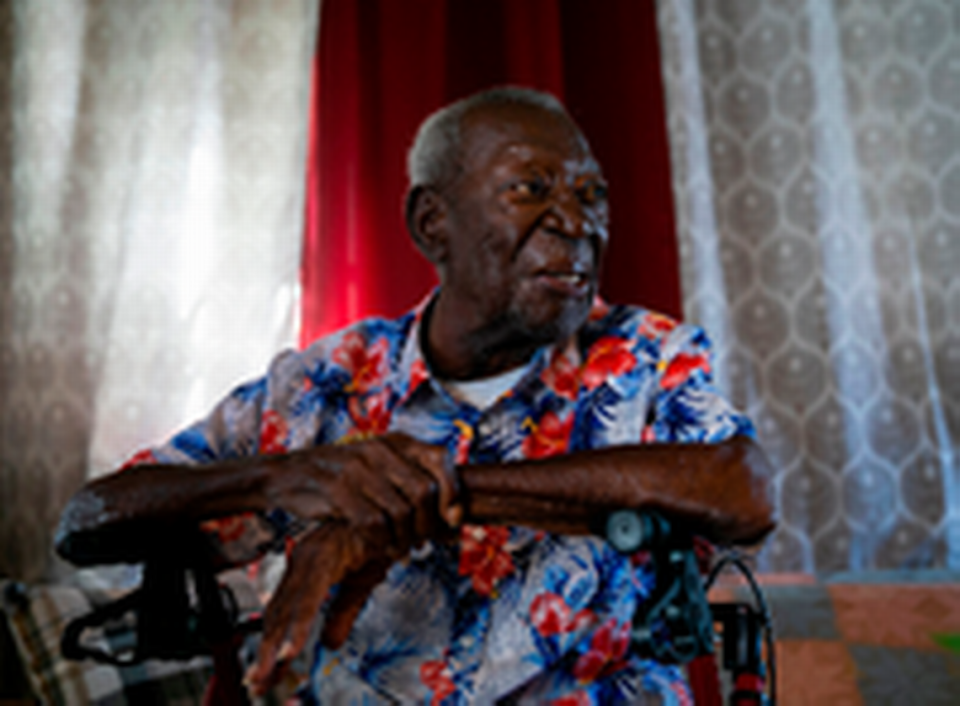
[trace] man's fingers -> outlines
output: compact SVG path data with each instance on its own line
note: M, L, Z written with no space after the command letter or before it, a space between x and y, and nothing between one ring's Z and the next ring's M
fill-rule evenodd
M376 524L384 523L392 536L394 551L397 555L405 554L414 542L416 533L419 529L417 521L417 508L412 505L405 485L395 480L403 467L409 462L396 455L388 445L374 442L367 445L362 452L364 462L361 473L353 479L354 486L358 492L380 511L380 517L356 518L349 519L367 519L370 531L376 531Z
M459 501L460 490L458 473L445 448L426 444L400 433L393 433L382 437L385 444L431 477L436 484L439 496L439 515L449 526L458 527L462 520L463 511Z
M367 602L370 594L383 579L391 564L390 560L380 560L366 565L365 567L347 577L341 584L340 589L327 612L321 639L323 645L332 649L338 649L347 638L359 613Z
M422 467L417 459L400 452L387 436L381 438L383 451L391 458L392 462L384 465L382 471L397 490L402 493L412 511L413 535L404 549L404 553L411 545L419 544L423 539L435 536L443 528L438 525L444 521L440 513L439 496L440 483L426 469Z
M255 693L262 694L275 680L284 666L303 649L319 610L331 586L340 581L348 570L345 559L348 552L344 543L348 540L340 525L326 524L310 532L299 541L291 554L284 576L276 592L267 606L264 616L264 629L256 661L247 672L245 680Z

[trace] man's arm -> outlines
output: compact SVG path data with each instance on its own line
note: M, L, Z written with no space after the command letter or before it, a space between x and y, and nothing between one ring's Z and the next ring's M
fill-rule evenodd
M58 551L77 565L142 558L142 538L129 531L130 523L198 522L215 517L281 507L301 517L311 519L338 519L361 524L372 521L362 516L378 508L402 532L407 523L402 517L404 500L412 495L419 505L440 500L445 508L452 504L454 484L443 476L443 450L404 438L402 454L394 451L402 437L395 435L392 442L341 447L329 446L290 454L244 458L201 467L140 466L93 481L74 496L63 513L57 537ZM514 463L466 466L459 469L468 522L522 524L564 533L586 533L598 512L618 508L657 509L680 520L710 540L724 544L757 541L772 528L774 511L766 481L772 475L765 453L747 436L716 444L651 444L617 447ZM424 538L432 533L428 522L413 531Z
M761 540L776 523L767 479L773 477L767 456L750 437L740 436L721 443L659 443L614 447L510 464L466 466L460 470L466 516L470 522L524 524L561 533L588 533L599 513L623 508L655 509L686 524L691 530L718 544L745 544Z
M265 496L258 491L273 461L267 456L194 467L168 464L143 464L103 476L87 483L71 497L61 514L55 538L56 551L63 557L79 566L107 563L142 561L149 548L144 545L159 528L175 524L196 524L206 519L262 509Z
M358 531L378 536L385 552L402 555L415 543L444 531L445 519L457 520L457 479L443 449L423 444L401 434L391 434L349 445L325 445L290 453L239 458L197 466L143 464L91 481L73 496L62 513L56 537L57 552L77 565L142 561L152 548L146 544L153 538L162 543L162 529L169 525L196 524L205 520L251 512L264 512L280 508L303 520L344 522ZM437 512L450 513L442 519Z

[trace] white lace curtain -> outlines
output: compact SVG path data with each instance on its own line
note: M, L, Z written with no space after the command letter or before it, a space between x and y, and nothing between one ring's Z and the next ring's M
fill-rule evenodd
M960 565L960 112L960 6L950 0L729 0L659 0L687 317L706 326L717 342L719 381L757 420L761 437L777 463L782 525L762 556L764 569L795 570ZM88 474L106 471L135 447L161 438L204 410L232 384L259 371L273 352L294 341L309 70L319 3L308 0L163 0L0 1L0 573L30 579L51 573L50 534L64 501Z
M0 573L30 580L56 572L48 547L61 506L87 475L106 472L138 446L158 441L205 411L232 385L261 371L271 355L295 340L309 77L319 3L308 0L165 0L158 2L63 0L56 2L0 1L0 461Z
M719 350L717 372L722 385L758 422L759 434L777 464L781 526L762 556L763 568L794 571L919 567L960 568L960 5L953 0L730 0L662 0L658 5L682 256L686 316L710 330Z

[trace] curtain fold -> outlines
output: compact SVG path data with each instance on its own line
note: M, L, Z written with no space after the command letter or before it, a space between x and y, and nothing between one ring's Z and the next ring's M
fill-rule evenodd
M316 35L316 2L261 3L256 0L140 3L118 0L39 3L18 0L0 3L0 179L0 422L3 434L0 446L0 574L32 580L59 570L50 556L51 533L64 502L88 475L109 471L139 446L157 442L200 415L234 384L259 372L278 348L295 343L309 66Z
M521 84L547 90L562 98L584 128L611 183L613 228L603 292L614 300L639 302L669 313L680 314L679 284L654 5L623 0L606 1L601 12L585 3L556 0L453 2L446 0L413 0L401 4L383 0L328 0L324 3L314 79L302 287L304 307L300 341L305 344L364 315L397 315L415 303L435 281L432 269L411 244L402 220L402 200L406 186L405 153L422 118L448 102L494 84Z
M761 558L763 568L793 572L960 566L960 277L960 96L960 36L956 3L934 0L879 3L863 0L841 3L673 3L658 3L680 239L685 312L712 332L719 354L718 379L734 400L756 419L762 441L776 461L781 524Z

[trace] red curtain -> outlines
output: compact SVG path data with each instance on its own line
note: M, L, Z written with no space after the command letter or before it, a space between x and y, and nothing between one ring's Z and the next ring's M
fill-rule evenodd
M588 137L610 183L612 226L602 292L611 301L639 303L675 316L680 314L679 279L654 2L611 0L596 4L580 0L486 0L479 2L443 0L324 0L314 72L302 283L303 299L301 339L304 343L366 315L397 315L412 306L437 280L406 234L402 218L406 151L422 118L446 103L491 85L526 85L550 91L562 99Z

